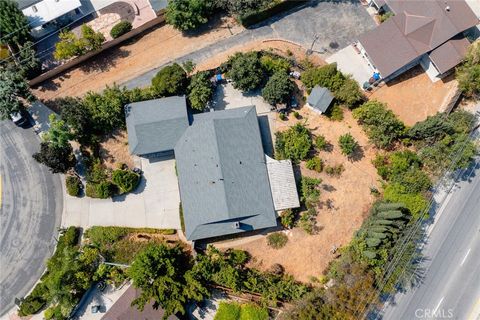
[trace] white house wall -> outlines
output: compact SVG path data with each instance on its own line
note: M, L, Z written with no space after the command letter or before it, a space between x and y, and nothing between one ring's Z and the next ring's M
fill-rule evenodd
M27 18L30 24L31 28L36 28L61 16L82 6L79 0L44 0L22 10L23 13Z

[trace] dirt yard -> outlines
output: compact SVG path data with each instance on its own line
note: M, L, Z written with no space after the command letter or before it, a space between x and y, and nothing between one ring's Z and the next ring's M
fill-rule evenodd
M243 27L239 26L229 18L223 18L216 26L197 36L186 36L169 25L162 26L148 33L136 41L131 41L119 47L106 51L85 63L51 80L45 82L32 92L41 100L49 100L60 97L71 96L82 96L88 91L101 91L105 86L126 81L186 54L242 31Z
M116 169L119 163L125 163L128 167L133 168L134 164L133 160L128 148L128 139L126 131L122 131L118 131L109 136L104 140L100 144L100 156L104 163L107 168Z
M290 115L288 121L277 120L276 129L284 130L298 122L305 122L314 135L322 134L334 146L330 152L323 151L318 155L325 161L325 165L344 164L345 170L340 178L329 177L325 172L319 173L306 169L303 162L300 167L302 175L322 178L321 195L317 219L318 226L321 230L315 235L309 235L300 228L284 231L288 236L289 240L286 246L279 250L273 249L267 245L266 237L259 235L229 242L223 242L219 245L224 248L233 247L248 251L253 257L252 266L265 270L275 263L281 264L289 274L301 281L308 282L312 277L319 277L335 256L330 252L333 246L340 247L347 244L351 240L354 233L361 225L371 205L375 199L370 192L370 186L379 187L378 178L376 171L371 162L375 155L375 150L348 110L344 112L344 120L340 122L334 122L315 113L306 107L302 107L299 111L303 119L298 120ZM356 138L362 148L358 160L352 162L342 155L338 146L338 136L349 132Z
M275 39L268 40L262 40L250 42L244 45L233 47L230 49L203 61L196 66L198 71L213 69L217 67L222 63L228 60L228 57L237 52L246 52L256 50L256 51L263 50L270 50L273 52L286 57L295 57L296 61L300 61L306 58L305 52L306 52L305 48L293 43L287 41ZM316 53L312 53L308 58L312 63L319 66L327 63Z
M375 99L387 103L389 107L405 124L410 126L427 118L427 116L432 115L442 110L444 105L452 94L456 89L457 85L453 75L451 75L440 81L433 83L419 65L396 78L396 79L373 92L369 97L370 100Z

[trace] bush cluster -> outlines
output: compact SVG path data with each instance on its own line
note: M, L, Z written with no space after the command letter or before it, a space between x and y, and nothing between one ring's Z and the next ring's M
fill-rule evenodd
M55 49L54 56L56 60L61 60L68 59L73 57L82 55L90 51L96 50L100 48L102 44L105 40L105 38L101 32L95 32L89 25L83 24L81 28L81 37L79 38L71 31L62 31L59 35L60 41L55 44Z
M276 133L275 150L275 154L277 159L290 159L295 162L303 160L307 158L312 147L312 140L310 132L304 125L298 123L285 131Z
M121 193L127 193L133 191L138 185L140 181L140 175L130 170L121 169L117 169L112 172L112 181L118 188Z
M267 242L269 246L275 249L279 249L285 246L288 241L288 236L281 232L274 232L276 233L269 234L267 237Z
M111 35L113 39L115 39L127 33L132 30L132 24L128 21L120 21L120 22L113 26L113 27L110 32L110 36Z
M81 190L83 186L81 181L79 177L76 175L68 175L66 178L66 185L67 193L71 196L79 196Z
M323 160L318 157L314 157L312 158L307 160L306 165L307 169L313 170L320 173L321 172L323 171Z

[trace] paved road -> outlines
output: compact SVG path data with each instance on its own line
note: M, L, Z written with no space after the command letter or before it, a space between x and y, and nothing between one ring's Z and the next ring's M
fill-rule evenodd
M410 290L405 294L399 294L396 298L397 304L394 306L390 305L386 308L384 319L392 320L419 319L480 319L480 314L478 310L480 302L480 159L477 159L476 164L464 174L466 180L459 182L453 193L447 197L445 203L439 209L436 215L437 222L431 227L428 241L423 251L428 261L424 264L426 271L423 283L414 290Z
M52 175L45 167L38 164L31 155L39 149L39 139L32 129L24 129L16 127L11 121L0 121L0 170L2 187L1 194L0 227L0 317L13 307L15 297L22 297L29 292L44 271L46 259L52 255L55 244L54 237L60 224L63 205L62 190L60 177Z
M319 51L325 48L329 50L325 54L330 54L337 50L346 46L358 38L358 36L366 31L374 28L375 24L373 20L357 0L327 1L315 0L309 2L306 6L300 7L279 15L262 24L220 41L175 60L177 62L182 62L188 60L198 62L236 46L244 44L254 40L271 39L283 39L295 42L309 49L316 34L318 37L314 44L313 49ZM122 84L129 88L149 86L153 77L162 66ZM333 42L337 44L339 48L331 48L329 44Z

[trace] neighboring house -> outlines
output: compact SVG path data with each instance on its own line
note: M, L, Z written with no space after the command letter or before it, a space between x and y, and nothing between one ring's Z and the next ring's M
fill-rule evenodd
M78 0L16 0L19 8L27 18L31 28L32 35L35 37L41 37L57 29L57 25L63 25L73 20L82 15L81 7L82 3Z
M190 126L185 126L186 112L185 97L170 97L132 104L126 106L126 118L130 149L134 154L146 156L174 152L176 163L186 238L191 241L202 240L277 226L277 218L276 211L298 207L299 201L291 161L277 161L266 157L263 149L259 124L255 106L203 113L194 115Z
M146 304L142 311L138 310L136 307L131 305L133 301L140 296L140 289L136 289L132 284L104 315L100 320L154 320L163 319L165 312L160 306L155 310L153 306L154 302L152 301ZM179 320L175 315L171 315L166 319L171 320Z
M87 22L95 18L105 14L110 15L109 22L114 17L132 22L134 28L147 22L156 16L155 12L159 12L167 7L167 0L16 0L19 8L28 19L31 29L32 36L36 38L42 38L74 22ZM110 28L113 26L108 24L102 27Z
M394 15L374 29L367 32L359 37L357 47L373 71L380 73L384 81L390 80L414 66L420 64L433 81L441 78L462 61L470 43L464 35L479 24L479 19L464 0L419 0L415 1L403 0L371 0L370 4L381 12L391 11Z
M326 112L331 104L334 98L331 92L327 88L316 85L312 90L307 99L307 106L311 108L316 112L322 114Z

